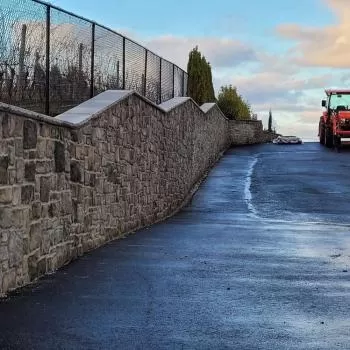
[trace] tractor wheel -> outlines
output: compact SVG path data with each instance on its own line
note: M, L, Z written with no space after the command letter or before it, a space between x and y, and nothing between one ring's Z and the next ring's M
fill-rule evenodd
M326 128L325 133L325 143L326 147L331 148L333 147L333 139L332 130L328 128Z
M333 139L334 148L335 148L338 153L341 147L341 138L338 136L334 136Z
M325 127L323 123L320 123L319 130L319 141L321 145L324 145L325 143Z

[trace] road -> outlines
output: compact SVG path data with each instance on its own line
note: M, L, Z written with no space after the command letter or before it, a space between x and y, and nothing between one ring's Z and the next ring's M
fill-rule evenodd
M291 146L267 145L236 148L227 152L208 177L187 207L172 218L118 241L113 242L85 256L54 274L0 302L0 349L253 349L350 349L350 148L338 154L313 143Z

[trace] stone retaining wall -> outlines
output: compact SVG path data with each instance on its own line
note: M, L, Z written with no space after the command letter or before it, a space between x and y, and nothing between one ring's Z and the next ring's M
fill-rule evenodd
M232 144L233 145L254 144L261 143L265 140L266 136L264 135L262 121L249 120L243 121L237 120L233 120L235 121L230 121L230 129Z
M245 143L258 143L263 126L257 122L249 123L239 131L242 123L227 120L216 105L205 113L190 99L185 100L167 111L154 105L137 94L133 93L118 101L103 108L96 114L76 124L47 117L0 103L0 295L27 284L46 273L53 271L86 252L127 233L165 218L178 210L195 184L214 163L220 154L232 144Z

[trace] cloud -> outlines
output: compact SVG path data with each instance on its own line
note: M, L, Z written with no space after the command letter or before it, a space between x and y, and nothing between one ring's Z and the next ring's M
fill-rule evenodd
M317 137L318 123L321 112L320 100L323 95L323 88L330 78L330 74L323 74L309 78L298 78L294 75L286 74L271 71L269 72L262 72L242 77L235 77L234 84L238 90L251 104L259 119L262 119L265 126L267 125L268 115L269 110L271 107L277 131L283 134L297 135L304 138L313 138Z
M184 69L186 69L189 52L196 46L198 46L200 51L207 59L211 63L212 67L219 68L225 68L239 65L243 63L255 61L257 60L257 55L253 48L239 41L225 38L205 37L188 37L188 38L169 35L152 38L144 41L146 47L163 57L175 63Z
M290 61L297 65L304 66L340 68L350 68L350 24L349 20L350 14L349 0L324 0L325 4L334 12L338 20L336 24L323 27L307 27L294 24L284 24L277 27L276 32L281 38L293 41L296 44L288 51L291 57Z
M236 86L239 92L249 100L253 104L265 104L263 103L277 104L286 103L295 105L298 100L303 96L307 90L322 89L326 86L330 78L330 74L325 74L309 78L296 78L295 76L271 71L273 72L262 72L243 77L231 77L232 84Z

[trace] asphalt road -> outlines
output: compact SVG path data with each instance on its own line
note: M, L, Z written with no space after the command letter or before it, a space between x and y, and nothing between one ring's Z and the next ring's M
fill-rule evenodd
M0 349L263 349L350 349L350 148L339 154L311 143L291 146L267 145L232 149L223 157L196 194L191 204L171 219L92 252L29 288L23 290L0 303Z

